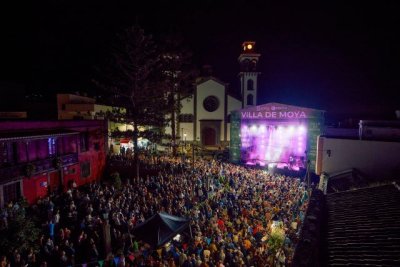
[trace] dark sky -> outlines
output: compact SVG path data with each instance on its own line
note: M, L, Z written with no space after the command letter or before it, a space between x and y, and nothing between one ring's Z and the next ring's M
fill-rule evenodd
M396 2L382 1L369 5L365 2L349 1L340 4L335 1L307 5L301 0L295 5L281 5L267 1L213 1L209 0L195 1L85 1L49 0L35 2L30 11L31 23L15 22L15 28L8 34L10 46L3 57L8 65L8 71L1 75L3 81L23 82L30 91L40 90L46 92L94 90L90 80L93 76L93 67L101 64L109 56L110 44L118 31L137 22L149 32L160 33L167 31L178 31L184 34L188 46L192 49L197 67L207 63L213 66L215 76L229 83L233 89L239 89L237 57L241 51L241 43L245 40L254 40L258 51L262 54L259 67L261 72L258 103L278 102L322 109L332 113L391 112L400 108L400 75L399 6Z

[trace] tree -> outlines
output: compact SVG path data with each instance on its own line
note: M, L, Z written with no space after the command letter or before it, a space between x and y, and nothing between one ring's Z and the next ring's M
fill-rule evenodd
M191 63L191 52L183 46L183 37L177 34L170 34L162 37L161 41L162 45L160 50L161 56L161 71L163 79L163 86L167 102L168 109L167 112L171 128L171 135L173 144L173 155L176 156L177 150L176 144L177 134L177 118L179 117L181 108L181 102L184 98L191 97L193 93L195 79L198 73Z
M132 26L119 35L113 49L111 60L103 76L101 79L94 82L112 96L112 103L123 109L114 109L110 116L112 120L119 122L130 124L133 126L133 131L114 133L114 137L118 134L122 137L127 137L132 138L134 146L133 150L134 154L134 160L136 164L136 177L139 177L139 171L138 152L139 154L138 141L139 137L151 136L150 132L158 132L153 129L165 126L165 117L164 113L165 103L165 98L160 86L157 71L159 69L160 59L157 53L156 46L151 36L145 34L143 29L138 26Z
M3 226L0 227L0 250L6 253L11 252L17 249L21 252L27 251L28 249L33 248L34 250L38 250L38 245L37 241L39 237L40 230L35 224L33 220L28 216L26 216L26 209L28 205L26 200L22 200L8 210L9 215L7 227Z

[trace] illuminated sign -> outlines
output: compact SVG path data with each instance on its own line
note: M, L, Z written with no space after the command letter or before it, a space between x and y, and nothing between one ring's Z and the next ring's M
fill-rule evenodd
M244 119L297 119L306 118L306 113L303 111L281 111L277 112L275 111L269 112L271 111L261 112L248 112L244 111L246 112L241 112L241 118Z
M304 119L315 118L320 117L323 113L322 111L313 109L299 107L287 105L276 103L267 104L240 110L240 115L241 119L300 119Z

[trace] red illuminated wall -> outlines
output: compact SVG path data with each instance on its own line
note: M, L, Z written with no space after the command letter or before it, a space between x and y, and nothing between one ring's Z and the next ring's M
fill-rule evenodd
M47 185L47 174L41 174L39 175L34 177L28 178L24 178L23 181L23 193L28 202L28 203L33 204L38 198L46 196L48 192Z
M105 121L43 121L39 122L25 121L16 121L14 122L0 122L0 132L12 133L17 130L36 131L58 129L83 133L87 133L87 151L81 151L79 135L63 136L57 148L58 152L63 155L78 153L78 162L67 166L63 166L61 170L51 169L44 170L31 177L22 177L23 190L23 194L27 199L30 204L35 203L38 198L46 196L48 192L46 185L51 187L50 190L57 188L61 180L62 175L63 188L67 189L74 180L78 186L101 179L105 167L106 157L107 125ZM30 161L46 159L53 156L48 155L48 146L47 139L37 139L35 140L28 140L28 148L25 141L18 142L18 164L22 164L27 161L28 156ZM81 171L81 164L85 162L90 162L90 171L88 177L83 178ZM14 180L19 180L21 176L12 178ZM0 178L0 185L3 184L1 176Z

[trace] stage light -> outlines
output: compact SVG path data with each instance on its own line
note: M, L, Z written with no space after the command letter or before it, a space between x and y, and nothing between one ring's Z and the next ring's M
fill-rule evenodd
M269 163L268 166L268 168L272 168L271 169L275 167L277 165L274 163Z
M288 133L293 133L295 129L295 127L293 126L289 126L288 129Z
M300 125L298 129L300 133L305 133L306 129L305 126L301 125Z
M256 132L257 128L256 125L252 125L254 126L251 126L251 130L252 132Z
M277 131L282 132L284 128L282 126L278 126Z
M260 128L260 132L264 133L266 129L266 126L265 125L261 125Z

